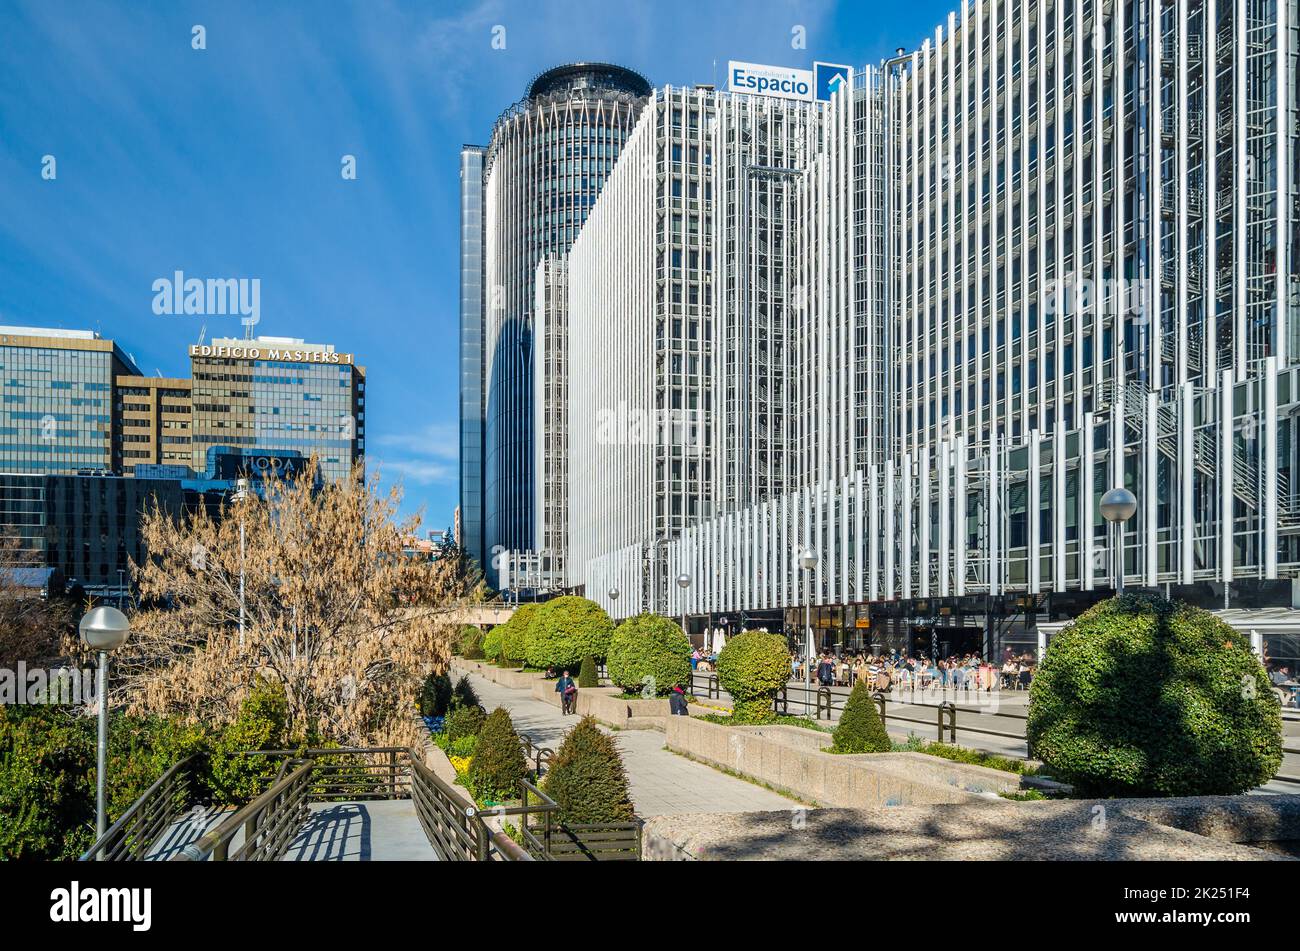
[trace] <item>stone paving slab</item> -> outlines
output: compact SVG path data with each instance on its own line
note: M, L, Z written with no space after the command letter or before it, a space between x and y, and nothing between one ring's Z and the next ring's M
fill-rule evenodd
M700 813L733 813L799 809L796 801L668 751L663 733L649 730L611 731L602 726L603 731L613 736L623 758L637 814L643 817ZM517 731L528 733L535 743L557 749L566 733L577 722L576 717L562 715L557 708L533 698L528 692L499 686L476 674L470 674L472 683L484 706L490 711L499 705L508 710Z

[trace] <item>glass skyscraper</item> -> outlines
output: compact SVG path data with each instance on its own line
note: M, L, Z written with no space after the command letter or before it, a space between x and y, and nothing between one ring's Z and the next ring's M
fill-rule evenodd
M349 353L339 353L329 344L308 344L296 338L260 337L253 339L214 339L210 345L192 346L192 468L205 472L209 448L223 446L246 450L298 450L303 456L318 455L325 478L342 479L364 458L365 373Z
M3 380L3 399L0 405L0 471L18 473L72 472L83 469L114 470L118 468L117 443L114 437L114 382L117 375L139 373L132 362L112 341L102 339L93 331L16 327L0 327L0 376Z
M499 116L486 152L462 152L462 280L471 284L469 297L462 288L462 338L481 325L482 501L483 539L479 559L495 584L513 552L531 551L557 563L562 552L536 552L539 538L564 539L568 527L541 523L564 517L565 476L556 447L562 446L567 400L560 349L566 341L563 310L548 315L547 332L540 340L535 334L536 276L540 261L567 253L596 200L650 90L648 82L634 71L606 64L580 63L553 68L532 81L526 96ZM466 226L474 221L470 208L476 192L481 194L482 269L467 267ZM473 458L462 457L462 498L474 497L463 483L474 481ZM473 394L462 390L462 417L472 428ZM559 367L539 391L536 367ZM539 424L554 439L536 439ZM478 287L478 313L473 309L473 287ZM547 405L536 406L538 391ZM481 164L481 179L473 175Z

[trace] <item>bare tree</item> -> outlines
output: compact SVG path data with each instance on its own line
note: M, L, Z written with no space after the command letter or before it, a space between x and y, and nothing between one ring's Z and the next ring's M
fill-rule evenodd
M22 546L17 537L6 535L0 538L0 668L13 669L20 660L31 666L56 663L63 656L67 639L72 631L72 611L70 605L50 593L48 597L23 582L24 570L43 567L38 552Z
M400 492L379 493L376 475L319 484L315 458L294 480L270 479L243 501L228 500L214 519L201 509L178 520L154 507L146 515L142 528L149 559L133 568L143 608L134 616L132 638L115 659L115 700L134 712L168 713L211 724L229 723L256 676L279 680L288 695L291 730L298 736L355 744L408 742L415 737L412 714L423 677L446 666L456 626L447 611L469 594L449 564L405 557L401 540L418 531L419 517L397 523ZM244 577L245 630L240 634L240 563ZM240 524L246 532L241 559Z

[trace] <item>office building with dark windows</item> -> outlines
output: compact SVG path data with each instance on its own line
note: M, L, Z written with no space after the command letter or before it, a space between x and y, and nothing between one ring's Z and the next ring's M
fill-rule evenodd
M365 429L365 370L355 363L353 354L336 351L333 345L305 343L298 338L260 337L251 339L214 339L210 344L190 346L192 401L190 459L196 473L206 470L209 450L217 445L242 450L293 450L305 457L317 454L325 477L340 480L364 463Z
M460 229L460 351L459 493L460 543L475 562L485 565L483 461L485 368L483 342L483 162L486 149L466 145L461 152Z
M139 373L130 357L115 343L92 331L21 327L0 327L0 376L3 380L3 396L0 402L0 472L29 473L70 472L86 469L117 471L121 465L121 445L115 426L115 385L119 376Z

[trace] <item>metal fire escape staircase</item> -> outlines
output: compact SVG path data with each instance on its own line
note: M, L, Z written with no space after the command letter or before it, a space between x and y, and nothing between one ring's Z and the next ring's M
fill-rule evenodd
M1257 459L1240 441L1234 440L1232 489L1234 496L1256 514L1262 509L1261 494L1263 475ZM1156 412L1156 448L1171 461L1177 462L1178 434L1177 418L1172 404L1159 400ZM1218 462L1219 448L1216 438L1205 428L1196 428L1193 434L1193 465L1199 471L1213 479L1219 476ZM1278 530L1300 531L1300 506L1292 494L1286 472L1279 471L1277 476ZM1131 381L1124 386L1125 421L1140 434L1145 425L1146 388L1140 383Z

